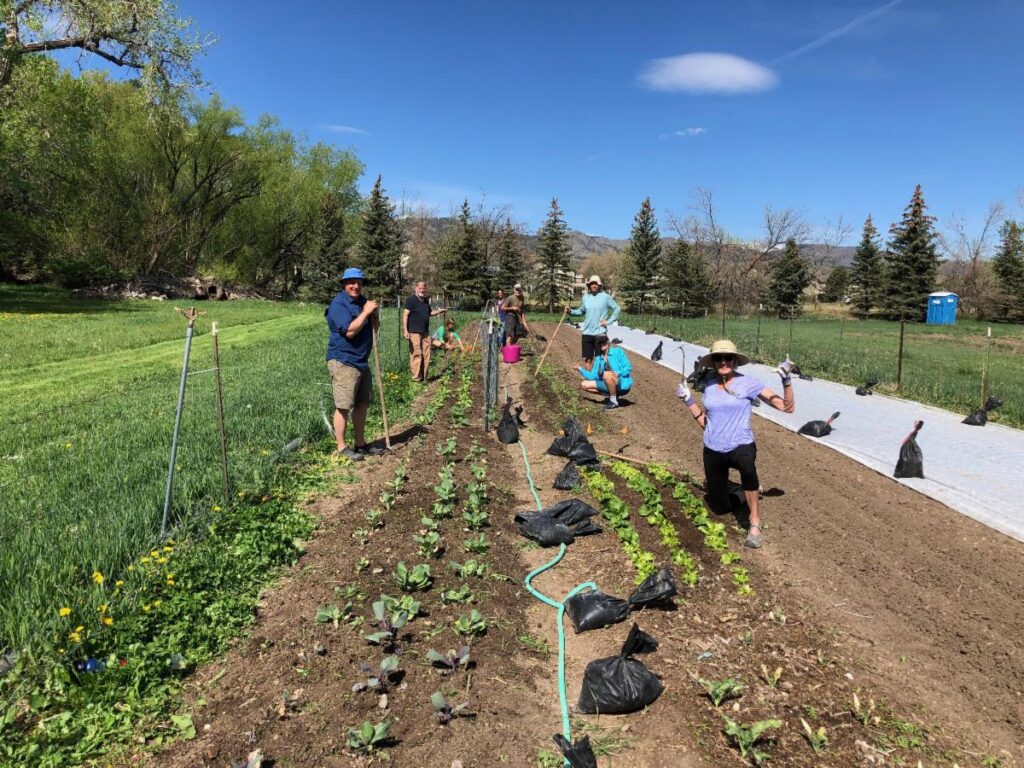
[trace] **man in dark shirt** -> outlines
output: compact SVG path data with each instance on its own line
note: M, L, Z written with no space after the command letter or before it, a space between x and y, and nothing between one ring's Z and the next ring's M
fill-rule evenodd
M431 353L431 339L429 331L429 318L448 312L445 308L431 311L426 282L421 280L415 284L414 294L408 297L404 305L402 324L404 336L409 341L411 373L414 381L425 381L428 375Z
M371 393L371 377L368 360L372 349L373 332L379 327L378 303L362 297L363 273L359 268L347 268L342 277L342 289L325 311L329 334L327 365L331 375L335 409L333 423L338 452L355 461L362 461L365 455L381 455L384 449L366 446L364 429ZM346 430L351 416L355 441L354 450L346 445Z

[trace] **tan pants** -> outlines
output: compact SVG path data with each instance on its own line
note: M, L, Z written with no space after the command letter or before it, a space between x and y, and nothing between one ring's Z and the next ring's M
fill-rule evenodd
M410 341L410 367L413 379L419 379L426 380L429 369L431 354L431 338L429 334L424 334L410 333L409 337Z

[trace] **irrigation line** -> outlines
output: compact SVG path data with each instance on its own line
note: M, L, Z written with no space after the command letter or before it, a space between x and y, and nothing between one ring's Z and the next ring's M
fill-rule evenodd
M554 600L533 587L532 582L534 578L558 564L562 559L566 551L564 542L553 559L529 573L524 582L526 588L535 598L557 610L558 656L558 679L559 701L561 710L563 735L567 741L571 741L571 728L565 680L565 636L564 623L565 601L587 588L597 592L598 588L594 582L584 582L571 589L561 601ZM525 445L519 440L528 485L540 512L543 506L533 480ZM564 758L563 763L564 768L569 768L570 762Z

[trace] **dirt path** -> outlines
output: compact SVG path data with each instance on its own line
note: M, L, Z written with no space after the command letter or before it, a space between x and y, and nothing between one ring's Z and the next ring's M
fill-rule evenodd
M1018 764L1024 756L1024 603L1018 598L1024 589L1023 546L846 458L759 418L754 424L759 448L759 468L764 488L779 487L785 495L764 499L766 548L744 560L757 580L769 579L806 610L806 621L825 627L835 627L844 646L861 660L864 675L896 701L921 707L926 716L974 736L985 751L1002 758L1006 764ZM668 461L702 475L700 428L681 410L673 393L679 375L631 354L637 385L630 406L609 414L613 424L630 425L628 437L617 436L615 428L593 439L597 447L615 451L627 443L626 456ZM579 333L562 330L548 359L570 373L579 356ZM540 328L550 339L554 328Z

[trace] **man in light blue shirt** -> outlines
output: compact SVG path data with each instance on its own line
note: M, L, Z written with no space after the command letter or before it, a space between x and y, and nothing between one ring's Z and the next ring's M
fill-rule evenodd
M569 315L574 316L584 315L582 330L582 354L584 365L589 365L595 357L595 339L606 334L607 324L616 322L620 314L620 307L611 296L604 292L601 278L597 275L592 275L587 282L587 293L583 295L580 307L569 310Z

